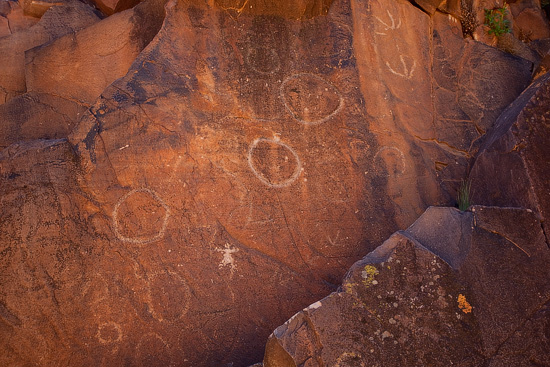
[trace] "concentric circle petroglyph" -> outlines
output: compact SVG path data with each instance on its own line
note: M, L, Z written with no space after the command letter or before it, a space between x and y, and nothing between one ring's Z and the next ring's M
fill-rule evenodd
M167 204L154 191L147 188L141 188L132 190L119 199L114 208L112 216L114 232L118 239L125 242L137 244L144 244L156 241L162 238L165 232L170 214L170 210ZM123 215L121 207L128 203L133 198L140 194L144 203L126 208L126 215ZM125 226L120 223L123 218L128 222ZM124 227L137 227L135 228L122 228Z
M112 321L102 323L98 326L98 330L96 336L101 344L108 344L115 343L121 341L123 334L120 325Z
M374 157L374 162L379 164L383 164L386 168L386 176L400 175L404 173L406 168L405 156L401 150L396 147L390 146L384 146L378 150Z
M263 138L257 138L251 143L248 153L248 162L251 169L257 178L269 187L278 188L286 187L295 181L299 176L302 170L302 165L298 155L290 146L278 140Z
M250 48L247 54L246 59L247 62L254 71L261 74L272 74L280 70L281 64L279 56L277 52L272 48L264 46Z
M147 303L152 316L157 320L163 322L174 322L180 320L188 311L190 304L190 290L185 280L177 273L171 271L151 274L148 276L147 293Z
M309 125L315 125L323 123L327 121L343 109L344 102L343 98L339 90L326 80L314 74L302 73L290 76L282 82L280 89L281 98L286 108L295 119L300 122Z

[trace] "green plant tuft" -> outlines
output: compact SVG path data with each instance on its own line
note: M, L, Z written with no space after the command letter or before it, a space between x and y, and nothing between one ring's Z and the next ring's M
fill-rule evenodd
M504 7L501 8L485 9L485 20L484 24L489 27L488 34L493 34L498 37L511 32L510 25L510 20L505 19L509 11Z
M471 185L469 180L462 180L458 192L457 198L457 202L459 210L464 211L466 211L470 206L470 195Z

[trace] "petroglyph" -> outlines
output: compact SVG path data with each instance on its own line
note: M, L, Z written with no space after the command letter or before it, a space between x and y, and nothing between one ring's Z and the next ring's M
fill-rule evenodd
M374 157L374 162L386 167L386 176L400 175L404 173L406 168L406 164L404 155L402 151L396 147L388 146L384 146L378 150Z
M339 240L340 232L339 230L338 230L333 240L330 236L327 236L327 239L330 245L334 246L338 246L338 245L337 241Z
M123 334L120 325L112 321L102 323L98 326L98 330L96 336L101 344L110 344L119 342L122 340Z
M112 223L115 234L118 239L124 242L139 244L144 244L156 241L162 238L165 232L170 214L170 209L160 197L153 191L147 188L140 188L131 191L122 197L115 205L112 216Z
M239 250L231 246L230 244L226 243L225 248L217 249L217 251L223 253L223 257L218 267L220 268L229 267L231 273L232 275L237 268L237 265L235 264L235 260L232 255L233 254L239 251Z
M386 22L379 18L380 17L374 16L374 17L377 21L385 27L384 31L391 31L396 30L400 28L402 23L400 18L398 16L398 20L397 24L394 18L394 17L389 10L386 10L389 17L389 22ZM376 34L381 35L387 35L387 33L381 32L375 32Z
M172 271L154 273L148 275L148 283L147 302L150 312L154 318L161 322L165 321L172 322L182 319L189 309L190 303L190 290L185 280L178 274Z
M358 353L348 352L344 352L337 359L335 367L365 367L362 356Z
M256 138L250 146L248 153L248 162L251 169L258 179L269 187L278 188L286 187L295 181L299 176L302 170L302 164L297 154L291 147L277 139Z
M281 64L278 54L274 49L264 46L261 46L249 49L246 58L247 62L254 71L261 74L272 74L280 70Z
M150 332L141 337L136 347L136 354L138 365L142 367L157 366L171 366L173 358L171 350L168 344L161 336L154 332Z
M416 60L412 59L411 57L407 56L400 55L401 69L401 71L397 71L387 62L385 63L387 67L390 71L391 72L396 75L407 79L411 79L415 70L417 65ZM406 60L405 58L407 58L407 62Z
M317 75L306 73L301 73L290 76L282 82L280 90L281 98L286 108L295 119L305 124L312 125L316 125L326 122L339 112L343 107L344 102L339 90L330 83Z

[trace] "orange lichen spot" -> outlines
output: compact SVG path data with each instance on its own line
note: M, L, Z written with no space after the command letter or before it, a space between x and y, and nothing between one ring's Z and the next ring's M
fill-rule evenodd
M461 294L459 294L458 299L458 306L464 313L468 313L472 312L472 307L467 301L465 296Z

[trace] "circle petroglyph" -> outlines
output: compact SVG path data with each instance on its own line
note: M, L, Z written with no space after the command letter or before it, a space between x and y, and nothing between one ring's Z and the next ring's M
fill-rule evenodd
M153 317L159 321L163 321L172 322L180 320L187 312L189 308L190 296L190 290L185 280L178 274L171 271L149 275L147 298L147 303Z
M406 168L405 158L402 151L396 147L390 146L384 146L378 150L374 157L374 162L386 168L386 171L383 175L387 176L400 175L404 173Z
M115 205L112 216L114 232L118 239L125 242L137 244L144 244L156 241L163 237L167 226L168 219L170 215L170 209L158 195L152 190L145 188L140 188L131 191L122 197Z
M248 153L248 162L251 169L258 179L268 186L276 188L281 188L289 185L295 181L300 175L302 168L301 162L296 152L288 145L278 140L263 138L256 138L250 146Z
M101 344L109 344L119 342L122 338L122 331L120 325L112 321L108 321L110 322L105 322L99 325L98 330L96 336Z
M280 70L281 65L279 57L277 52L272 48L264 46L260 46L249 49L248 53L246 58L247 62L254 71L261 74L272 74Z
M161 366L171 366L173 357L168 343L159 335L153 332L150 332L143 335L140 339L136 347L136 355L138 364L137 365L142 367Z
M335 367L365 367L361 354L356 353L352 352L344 352L337 359Z
M304 73L294 75L284 80L281 86L281 98L286 108L297 121L310 125L315 125L323 123L327 121L339 112L343 107L344 102L339 90L327 81L320 77L313 74Z

